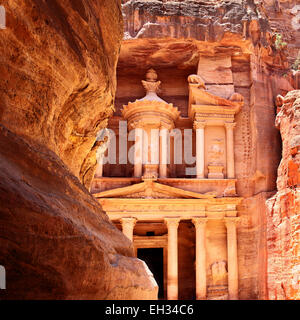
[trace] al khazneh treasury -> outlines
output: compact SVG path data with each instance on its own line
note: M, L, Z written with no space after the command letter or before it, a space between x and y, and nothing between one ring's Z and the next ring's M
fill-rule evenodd
M239 207L242 200L238 195L236 189L235 162L235 117L244 106L244 99L241 94L234 92L234 86L207 87L204 79L210 70L202 70L200 62L198 72L185 78L188 94L185 108L176 106L159 97L159 88L164 86L164 82L159 81L159 74L153 69L145 70L145 78L141 81L147 95L143 98L129 101L117 110L108 127L118 133L119 120L127 121L129 130L134 129L134 141L128 141L128 151L134 143L134 164L105 164L99 163L91 190L111 219L133 243L136 256L146 261L160 287L159 297L163 299L193 298L200 299L239 299L238 245ZM192 142L195 164L176 163L176 132L180 131L180 140L184 135L184 129L193 129ZM154 157L158 158L157 163L150 162ZM116 146L120 139L117 135Z

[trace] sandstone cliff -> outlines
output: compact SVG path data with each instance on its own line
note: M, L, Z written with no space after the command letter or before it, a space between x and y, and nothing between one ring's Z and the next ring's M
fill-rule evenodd
M1 31L0 43L1 49L1 77L0 81L1 95L1 123L9 129L34 144L38 143L46 146L57 154L70 169L87 187L93 175L92 168L96 161L91 154L97 131L106 126L107 119L112 114L116 82L115 71L122 35L122 19L119 1L53 1L46 2L37 0L27 1L8 0L3 3L7 13L7 29Z
M108 117L112 113L116 82L115 71L122 33L121 7L119 1L106 0L102 1L90 0L77 1L69 0L42 1L38 0L2 0L7 12L7 28L0 31L0 122L0 264L5 266L7 274L7 290L1 292L5 299L156 299L157 287L144 263L134 258L130 242L110 222L95 200L80 182L88 186L93 174L96 131L105 126Z
M299 148L299 101L300 95L299 91L291 91L285 97L283 101L279 98L276 105L280 106L276 119L276 125L280 131L282 139L282 159L278 169L277 186L278 193L267 202L268 209L266 214L267 218L266 226L267 230L266 234L267 238L267 285L268 291L267 298L272 299L300 299L300 289L299 230L300 221L299 216L300 209L299 202L300 196L299 183L300 179L299 172L299 156L298 152ZM284 54L287 58L290 68L285 73L285 75L295 89L300 89L300 72L295 70L299 69L300 47L300 26L299 22L300 14L300 8L299 1L295 0L264 0L265 8L268 15L270 26L272 31L282 35L282 40L284 43Z
M300 138L300 90L290 92L285 96L276 118L276 124L280 130L283 145L282 150L282 159L278 171L277 186L278 192L274 197L268 200L267 228L268 248L268 295L269 299L300 299L300 240L299 236L300 224Z

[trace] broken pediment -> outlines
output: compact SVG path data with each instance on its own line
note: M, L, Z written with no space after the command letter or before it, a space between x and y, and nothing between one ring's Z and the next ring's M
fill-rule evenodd
M144 182L120 188L104 191L93 195L97 198L133 198L156 199L176 199L180 198L201 199L206 199L215 198L215 195L210 193L208 194L202 194L194 192L184 190L179 188L173 187L156 182L152 180L145 180Z
M244 97L238 93L233 93L228 100L224 98L213 94L207 91L203 79L198 75L190 75L188 79L189 83L189 108L188 112L191 119L194 119L195 114L199 113L206 114L211 114L230 115L234 116L235 114L239 112L244 103Z

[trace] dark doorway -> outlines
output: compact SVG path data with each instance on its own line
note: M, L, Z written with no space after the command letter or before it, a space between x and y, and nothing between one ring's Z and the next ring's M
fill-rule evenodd
M142 260L146 263L153 275L159 287L159 291L158 296L159 299L164 299L164 280L163 265L164 267L163 260L163 248L140 248L142 249L138 249L137 254L138 258Z

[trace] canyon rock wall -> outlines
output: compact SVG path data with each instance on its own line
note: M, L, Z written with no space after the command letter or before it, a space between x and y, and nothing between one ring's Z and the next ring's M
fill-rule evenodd
M300 299L300 197L300 91L296 90L288 93L280 104L279 111L276 118L276 124L280 130L283 145L282 150L282 159L278 170L277 187L278 191L275 196L268 200L267 228L268 252L268 293L269 299Z
M7 0L2 2L6 10L7 29L1 31L0 43L1 47L1 77L0 81L1 97L1 123L13 132L23 137L29 142L43 144L56 153L77 177L88 187L93 174L93 168L95 164L94 149L96 133L107 124L107 120L112 113L116 84L115 71L122 35L122 16L119 1L115 1L110 5L110 1L53 1L45 2L37 0Z
M86 189L93 175L93 168L95 164L96 134L99 129L106 125L107 119L112 113L116 82L115 71L122 34L121 2L109 0L100 1L88 0L79 1L67 0L42 1L38 0L8 0L2 2L6 10L7 28L0 31L0 231L0 264L6 268L7 290L1 290L1 298L8 299L155 299L157 295L157 286L145 264L134 257L130 241L110 223L99 205Z
M268 16L270 27L273 32L278 33L282 35L282 41L286 43L286 54L291 65L294 63L299 53L300 45L300 5L299 1L295 0L263 0L265 11Z
M268 259L267 238L267 227L269 219L267 213L266 200L276 193L277 170L281 156L281 140L274 124L276 115L275 98L278 94L284 95L294 88L291 67L295 61L298 48L297 36L299 30L294 29L284 32L290 28L292 18L296 16L293 12L296 1L258 1L245 1L241 0L229 1L194 1L122 0L125 23L125 33L117 70L118 80L116 103L117 113L123 104L143 96L143 92L139 85L147 68L155 68L162 83L161 97L179 107L183 116L188 98L188 90L185 79L190 74L210 69L210 78L205 84L221 96L229 89L244 95L245 104L237 117L237 125L235 131L235 152L237 187L237 194L245 198L239 209L241 221L238 231L239 281L240 299L268 299L268 287L270 283L267 278ZM276 10L278 2L282 3L280 11ZM231 74L230 82L223 74ZM275 33L282 34L279 38Z
M299 112L299 105L300 91L291 91L285 96L284 100L280 99L277 101L278 111L276 119L276 125L280 131L282 139L282 159L278 169L277 188L278 191L275 196L267 201L267 219L266 224L267 230L266 234L267 238L267 275L268 299L300 299L299 227L300 225L299 214L300 210L299 203L300 196L299 187L299 156L298 152L299 148L299 125L300 121ZM265 0L264 2L270 25L272 31L282 35L282 40L284 43L283 51L288 61L290 68L285 75L295 89L300 89L299 73L300 57L300 5L298 0Z
M270 27L273 33L278 35L277 45L282 46L282 50L287 59L289 65L288 69L284 71L284 75L291 83L294 89L300 89L300 69L300 3L296 0L264 0L264 5L265 11L268 16Z

